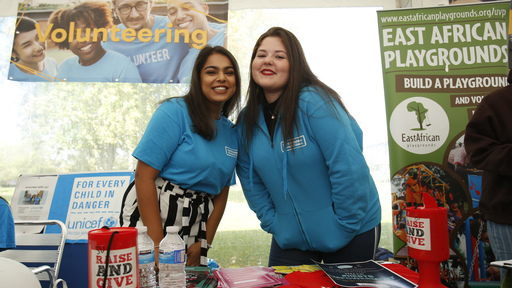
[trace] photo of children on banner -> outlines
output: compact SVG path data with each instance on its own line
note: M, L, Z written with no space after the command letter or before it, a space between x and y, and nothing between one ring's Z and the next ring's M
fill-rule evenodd
M39 205L44 195L44 191L42 190L35 192L32 193L31 191L25 191L22 204L25 205Z
M457 180L452 177L449 177L448 173L429 165L419 164L407 167L403 170L398 172L392 179L392 183L394 187L392 211L393 217L393 230L395 235L406 243L406 238L403 231L405 231L405 209L408 207L415 207L423 204L422 193L424 192L433 197L439 207L444 207L448 209L448 224L450 230L453 230L457 221L462 218L463 211L459 209L465 205L459 199L462 195L462 187L449 183Z
M16 21L16 25L11 56L11 61L9 69L8 79L16 81L29 81L33 82L46 81L54 81L57 73L57 62L53 58L46 56L47 45L46 41L41 42L37 34L36 21L28 17L18 17Z
M14 39L9 79L16 81L55 81L80 82L179 83L190 83L190 77L194 61L200 49L206 46L226 46L225 38L227 23L227 4L211 3L215 8L217 18L209 14L210 6L202 0L190 0L184 1L170 0L165 3L157 3L153 0L138 0L82 1L76 5L55 3L51 3L61 7L52 12L48 20L32 21L31 27L21 31L17 30ZM32 54L40 59L24 59L17 34L32 31L29 36L41 44L30 49L44 49L40 55L38 50ZM52 43L49 47L54 55L63 57L45 58L46 42ZM59 60L68 56L55 49L72 51L75 55L69 59ZM39 16L38 6L31 6L31 15ZM20 8L20 19L30 21ZM138 71L137 76L134 72L134 66ZM126 56L120 58L116 53ZM169 12L168 8L176 12Z
M112 0L112 6L114 21L121 22L117 26L117 37L110 37L103 45L128 57L138 68L143 82L148 83L176 83L179 66L186 54L189 46L176 36L176 30L171 24L166 16L156 15L150 14L154 4L153 0L144 1L136 0ZM148 34L149 31L151 35L162 35L149 40L149 36L141 37L136 35ZM156 31L166 31L163 35ZM130 35L128 36L118 36L120 35ZM113 30L110 31L112 36Z
M442 263L441 272L444 277L440 280L444 283L452 283L457 280L464 281L464 275L473 275L475 282L484 279L496 279L496 269L490 268L490 263L495 258L491 253L487 239L486 227L482 226L483 230L479 234L479 214L475 212L477 208L473 203L471 196L467 191L467 185L449 165L447 160L443 166L430 163L416 164L408 166L398 171L392 178L392 199L393 231L396 238L403 242L403 246L398 248L395 252L395 258L406 257L404 265L412 269L414 263L412 258L407 253L407 228L404 212L409 207L421 206L424 200L420 197L420 202L416 203L413 196L410 203L406 203L406 194L416 189L434 198L438 207L443 207L447 209L447 217L448 231L450 236L449 245L454 254L449 260ZM465 265L461 265L459 259L463 259ZM453 140L454 148L457 141ZM448 150L445 161L448 159ZM484 254L478 254L480 250Z
M66 30L69 37L76 36L72 41L62 41L56 44L61 49L69 49L74 55L64 60L59 66L57 77L65 81L82 82L123 82L138 83L142 82L137 68L127 57L119 53L102 47L101 40L106 38L107 29L111 27L112 23L112 15L107 3L99 1L87 1L70 8L61 8L53 12L50 16L48 29L47 33L51 34Z
M473 175L482 175L483 171L475 168L470 162L465 148L464 141L465 135L463 135L457 139L456 143L448 153L447 166L455 172L465 184L469 186L471 190L474 186L473 179L476 177Z

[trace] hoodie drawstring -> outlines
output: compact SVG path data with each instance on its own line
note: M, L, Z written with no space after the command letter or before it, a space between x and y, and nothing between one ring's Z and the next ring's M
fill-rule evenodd
M254 164L253 157L253 145L250 145L249 156L250 161L249 174L250 188L251 194L253 191L253 168Z
M283 154L284 152L283 159L283 188L284 198L286 201L287 189L288 185L287 180L287 149L284 149Z

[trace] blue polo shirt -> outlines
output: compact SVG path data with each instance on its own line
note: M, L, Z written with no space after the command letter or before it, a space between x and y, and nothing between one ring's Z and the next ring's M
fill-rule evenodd
M223 116L219 120L215 120L217 127L217 136L209 141L193 131L192 122L185 102L182 97L167 100L159 106L152 117L141 140L132 155L139 160L160 171L159 176L171 182L184 188L216 195L226 186L235 185L234 170L237 162L238 146L235 130L231 121Z

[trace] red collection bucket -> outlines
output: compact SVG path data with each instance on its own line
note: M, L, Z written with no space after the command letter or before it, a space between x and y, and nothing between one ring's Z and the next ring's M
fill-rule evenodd
M88 232L88 251L89 273L89 288L138 288L138 274L139 276L137 245L137 239L138 233L136 228L130 227L113 227L115 228L102 227L104 228L92 230Z
M449 259L449 240L448 229L447 208L438 206L434 198L424 191L423 196L424 207L410 207L406 208L407 218L407 235L408 255L417 260L420 276L418 288L432 288L445 287L440 280L440 263Z

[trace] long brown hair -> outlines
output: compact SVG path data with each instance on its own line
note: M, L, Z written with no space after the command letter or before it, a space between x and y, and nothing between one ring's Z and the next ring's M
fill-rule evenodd
M226 56L231 62L234 68L236 83L236 87L234 95L228 100L224 104L220 113L225 117L229 117L232 112L239 109L240 105L241 91L241 77L238 63L233 55L225 48L221 46L217 46L213 47L209 46L205 46L200 52L197 57L193 68L189 92L184 97L191 119L192 119L194 131L206 139L208 140L215 139L217 130L216 131L215 121L211 118L207 101L202 89L201 76L201 71L206 63L207 59L214 54L220 54Z
M305 54L299 41L293 33L281 27L273 27L259 37L254 47L249 68L251 67L254 60L263 40L268 37L279 37L282 41L285 47L290 65L289 70L289 80L280 97L276 109L281 115L281 124L283 140L286 142L294 137L294 130L298 129L297 119L299 94L302 89L309 86L315 88L324 100L329 103L333 113L336 113L334 108L335 102L339 103L344 110L348 113L338 93L318 79L311 70L306 59ZM255 82L251 72L248 93L248 98L244 113L240 114L237 120L237 125L243 125L243 132L242 137L246 139L245 148L248 148L252 139L254 128L258 121L258 106L265 103L265 97L263 89Z

